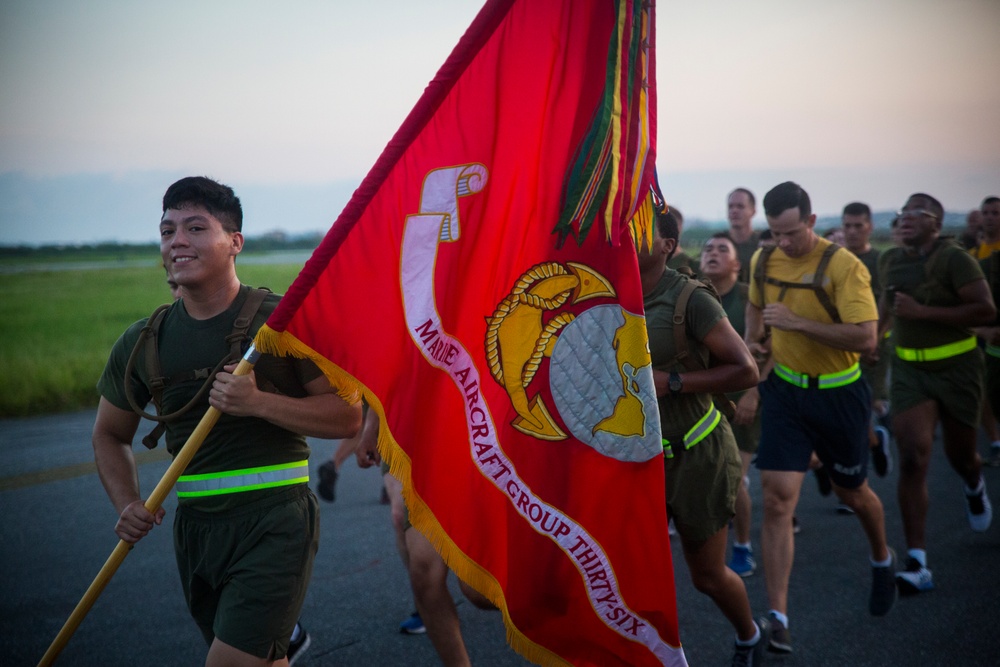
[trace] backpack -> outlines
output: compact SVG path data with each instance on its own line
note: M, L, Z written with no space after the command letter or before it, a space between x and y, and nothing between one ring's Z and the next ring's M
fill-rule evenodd
M124 384L125 396L134 412L159 424L141 442L149 449L155 449L158 444L158 440L165 430L167 422L173 421L185 414L201 400L211 387L216 375L225 365L239 360L244 353L243 346L248 339L247 332L264 300L271 290L264 288L252 288L233 323L232 332L225 337L230 346L229 353L218 362L214 368L205 368L187 371L166 378L162 374L158 346L158 334L165 314L172 304L163 304L152 313L142 329L126 365ZM187 404L176 411L166 415L162 415L162 400L164 387L198 379L204 380L201 387ZM156 414L147 413L138 403L133 394L130 380L140 353L144 354L146 368L152 400L156 409Z
M686 321L686 309L691 296L697 289L702 288L708 291L721 305L721 298L715 286L710 282L703 282L693 277L691 270L687 267L681 267L677 272L688 277L688 280L680 292L675 306L673 320L673 328L675 348L675 356L667 365L672 366L677 363L681 363L688 371L701 370L707 368L698 356L691 354L688 344ZM735 404L722 392L712 394L716 407L726 415L727 419L731 419L735 413Z
M811 289L834 323L841 323L842 321L836 308L823 286L826 270L834 253L841 249L838 245L832 244L824 250L810 283L791 282L777 279L766 275L767 262L777 246L766 246L761 249L759 258L754 270L753 279L763 299L764 291L764 283L777 286L781 289L777 301L782 301L788 289Z

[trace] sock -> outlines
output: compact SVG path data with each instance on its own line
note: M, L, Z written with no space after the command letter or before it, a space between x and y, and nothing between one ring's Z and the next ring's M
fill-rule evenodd
M918 561L922 567L926 567L926 551L923 549L908 549L908 556Z
M293 642L297 641L302 632L301 627L298 622L296 622L291 636L290 641Z
M892 562L892 556L891 554L883 561L877 561L872 558L870 558L871 565L874 567L888 567Z
M745 641L739 639L737 635L736 642L736 646L746 647L753 646L757 644L761 638L761 634L759 626L758 627L755 621L754 625L755 627L755 632L754 636L750 639Z
M782 623L782 624L787 630L789 626L788 621L788 617L782 613L772 609L770 613L775 619Z
M967 496L976 496L982 493L985 488L985 482L981 474L979 481L975 488L965 487L965 492Z
M750 542L745 543L741 543L737 542L734 541L734 547L738 547L746 550L750 552L752 552L752 547Z

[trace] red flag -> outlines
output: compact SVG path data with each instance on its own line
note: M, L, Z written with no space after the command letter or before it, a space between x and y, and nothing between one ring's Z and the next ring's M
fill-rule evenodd
M655 105L652 3L607 0L496 0L487 3L257 337L261 351L311 357L347 395L359 389L382 420L379 447L403 485L413 524L428 536L457 575L490 598L502 610L511 645L530 660L547 665L685 665L679 642L663 484L662 450L630 219L650 216L648 196L653 180Z

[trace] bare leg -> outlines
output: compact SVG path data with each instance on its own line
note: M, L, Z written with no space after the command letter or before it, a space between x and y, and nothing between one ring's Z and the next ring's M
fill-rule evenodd
M981 477L982 461L976 446L977 433L975 428L959 422L946 413L942 413L941 417L944 451L953 469L962 477L967 487L974 489L978 484Z
M205 662L206 667L288 667L287 657L274 661L250 655L215 638L210 647Z
M410 579L417 607L432 642L443 664L447 667L470 667L471 663L461 634L460 623L455 605L447 586L448 570L443 560L425 536L415 529L411 528L404 533L410 561Z
M897 494L908 549L926 549L925 525L929 502L927 479L935 425L938 419L938 411L935 401L926 401L893 416L893 427L899 451L899 478Z
M751 540L750 529L751 531L752 501L749 491L745 482L753 455L746 452L740 451L741 463L741 481L736 497L734 522L735 541L742 544L748 544Z
M796 508L804 476L804 472L763 470L761 474L764 507L761 535L761 543L766 587L770 608L786 614L789 581L794 558L794 545L792 520Z
M833 484L833 488L839 499L853 510L860 521L871 547L871 558L876 561L883 561L889 557L888 548L885 533L884 513L883 504L865 480L860 487L852 489L846 489Z
M404 535L405 511L405 506L402 494L402 483L390 474L386 472L383 476L383 483L390 501L391 517L395 535L397 550L405 567L409 571L409 555Z
M751 640L757 632L745 586L742 579L726 566L725 557L728 538L728 528L724 527L705 541L692 541L685 538L681 531L681 538L685 559L695 588L710 597L734 627L740 640L747 641Z

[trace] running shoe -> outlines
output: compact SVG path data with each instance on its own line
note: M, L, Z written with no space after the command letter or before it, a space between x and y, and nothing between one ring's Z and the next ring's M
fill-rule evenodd
M319 497L328 502L334 502L335 498L335 486L337 481L338 475L336 464L332 460L324 463L319 467L319 472L320 480L317 486L317 493Z
M849 506L844 503L839 503L836 507L836 513L843 515L851 515L855 514L854 510Z
M990 452L985 462L985 464L991 467L1000 467L1000 441L994 441L990 447Z
M793 516L792 523L793 535L797 535L801 532L802 528L797 516Z
M788 654L793 652L789 630L772 613L769 620L770 628L770 634L768 642L768 650L775 653Z
M892 471L893 463L890 447L890 439L889 432L882 426L875 426L873 429L876 436L877 442L876 446L872 448L871 455L872 465L877 476L884 478Z
M904 571L896 573L896 581L898 588L900 594L905 596L912 595L933 590L934 585L931 571L914 558L911 557L907 559L906 568Z
M311 637L301 624L296 623L296 626L299 631L299 635L297 639L291 641L288 649L286 655L290 667L295 664L296 660L308 649L311 643Z
M970 495L966 489L967 511L967 516L972 530L976 532L985 532L990 527L992 519L992 507L986 490L985 479L980 483L980 491Z
M400 624L400 633L405 634L421 634L426 633L426 628L418 612L415 612Z
M872 585L869 602L869 611L872 616L885 616L894 605L897 598L897 589L895 579L895 570L896 556L894 551L890 547L889 554L892 561L886 566L872 566Z
M757 667L764 664L764 650L768 645L770 624L767 618L762 617L755 620L760 632L760 638L756 643L750 646L742 646L738 644L735 647L735 651L732 662L732 667Z
M734 545L731 559L728 565L730 569L742 577L748 577L754 574L756 569L756 563L750 548Z

